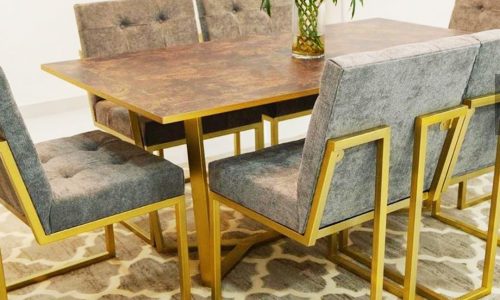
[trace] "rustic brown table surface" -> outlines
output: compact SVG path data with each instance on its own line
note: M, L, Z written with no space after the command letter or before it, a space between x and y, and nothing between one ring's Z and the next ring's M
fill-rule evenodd
M147 117L160 123L185 122L197 234L201 274L204 282L210 281L208 195L206 165L203 144L201 117L266 104L293 99L302 96L318 94L324 60L302 61L291 58L291 37L288 33L283 35L251 37L237 41L214 42L133 53L108 58L75 60L42 65L42 69L92 93L128 108L133 113ZM463 32L382 19L369 20L326 26L326 58L363 51L379 50L387 47L463 34Z

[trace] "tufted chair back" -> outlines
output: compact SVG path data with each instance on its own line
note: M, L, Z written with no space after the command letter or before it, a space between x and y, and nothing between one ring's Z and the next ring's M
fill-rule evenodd
M390 172L389 202L393 203L409 197L411 177L415 118L421 115L457 106L461 103L479 47L479 42L471 36L462 36L436 40L424 43L405 45L374 52L361 53L343 56L327 61L321 83L320 94L314 108L304 147L298 183L299 222L307 222L308 217L326 144L329 139L384 125L390 126L392 133ZM372 210L374 206L376 155L376 145L372 143L344 151L344 157L336 167L321 226L330 225ZM428 141L427 162L425 176L425 189L429 189L446 134L438 125L429 128Z
M470 172L491 166L495 164L496 144L495 119L496 111L500 111L500 104L477 108L470 121L462 148L454 172L455 176L463 175ZM472 34L473 36L481 42L481 46L478 57L477 57L464 99L472 99L495 94L496 90L495 81L496 74L500 74L500 33L500 29Z
M96 57L102 57L143 50L159 48L170 46L194 43L198 43L198 35L193 4L191 0L121 0L82 4L78 4L74 7L81 45L81 53L83 58ZM96 102L101 100L98 96L90 95L92 111Z
M50 185L42 166L33 143L11 93L9 85L1 67L0 68L0 136L7 141L27 189L31 197L36 210L46 232L50 232L49 215L53 197ZM2 164L0 167L0 197L20 215L24 215L21 204L14 191L8 178L7 173Z
M260 9L261 0L196 0L197 2L202 32L204 41L226 39L234 39L250 35L259 35L268 34L276 32L291 32L291 22L292 0L273 0L272 18Z
M198 37L193 4L188 0L123 0L92 3L75 5L75 13L80 36L83 57L101 57L142 50L160 48L175 45L194 43L198 42Z
M496 0L456 0L449 28L472 32L476 32L493 29L500 29L500 1Z

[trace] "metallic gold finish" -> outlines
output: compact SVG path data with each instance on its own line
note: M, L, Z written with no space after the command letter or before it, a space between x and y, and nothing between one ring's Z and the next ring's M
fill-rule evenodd
M279 124L280 122L298 118L301 117L309 115L312 113L312 110L306 110L304 111L303 111L274 118L271 117L266 115L263 115L263 121L269 121L271 126L271 145L275 145L279 144Z
M459 106L459 107L444 111L437 112L422 116L416 118L415 127L415 133L413 155L413 161L410 198L408 231L407 240L407 249L405 271L403 300L413 300L416 296L417 274L417 268L420 232L420 226L423 200L422 195L424 188L424 180L426 161L428 127L450 120L452 124L445 141L442 154L439 160L436 173L440 176L435 176L431 186L430 195L431 200L438 196L445 182L445 176L438 170L448 170L447 166L449 165L453 158L454 150L454 146L459 139L462 126L464 122L467 111L467 106Z
M209 283L211 278L210 265L210 244L209 231L210 227L208 215L209 214L208 207L209 200L208 195L206 163L205 158L203 139L203 132L201 118L196 118L184 122L186 134L186 138L188 153L193 202L198 245L198 251L200 259L200 272L201 278L204 283Z
M241 154L241 134L238 132L234 134L234 155L236 156Z
M365 144L375 142L377 146L377 175L375 203L375 210L371 213L374 218L374 234L373 238L374 250L371 279L372 280L371 299L382 299L382 295L385 237L385 229L387 213L388 183L390 143L390 127L383 126L328 141L312 203L311 211L304 235L296 232L270 219L240 205L216 193L210 191L211 243L212 280L212 299L221 299L221 284L220 231L220 220L219 205L223 204L230 207L276 231L306 246L313 246L318 238L323 237L324 229L319 229L334 172L335 166L342 157L344 150ZM339 228L338 232L345 229L336 224L325 228ZM343 222L349 226L358 225L351 220ZM360 221L364 218L355 218Z
M467 180L491 172L495 166L484 168L455 178L451 178L454 169L459 156L462 145L465 138L470 120L474 114L476 108L483 107L500 103L500 98L498 94L467 100L465 103L469 108L466 118L462 127L459 139L456 144L452 160L448 169L446 170L441 170L441 175L446 177L445 184L441 190L443 191L447 189L450 184L459 183L458 207L462 209L485 201L491 198L489 194L481 196L471 200L467 201L466 192ZM441 211L441 200L438 194L434 199L432 216L440 221L486 241L490 233L489 233L474 226L460 219L454 217ZM496 245L500 245L500 241L498 241Z
M23 212L26 217L27 223L31 229L37 242L42 245L58 241L83 233L95 230L101 228L105 228L106 252L46 271L15 282L8 285L5 283L2 265L0 261L0 280L0 296L4 292L2 288L6 286L6 290L10 291L16 289L26 286L30 284L42 281L53 276L60 275L70 271L114 257L116 253L113 229L113 224L146 214L155 212L160 209L172 206L176 206L184 204L185 200L184 196L181 196L169 199L115 215L55 233L47 235L44 230L16 163L7 141L0 139L0 160L7 173L7 178L12 185L18 199L19 199ZM181 267L181 276L183 287L189 287L190 283L185 281L189 278L188 269ZM190 288L182 288L185 293ZM177 237L182 240L188 237ZM185 206L179 206L181 209Z
M153 212L149 213L150 229L151 235L153 238L155 248L156 247L157 251L161 253L162 252L164 251L165 245L164 239L162 234L162 230L158 211Z
M276 232L272 231L268 231L263 233L258 233L246 238L240 240L235 244L231 250L224 258L221 263L221 276L224 277L237 265L252 248L259 245L277 240L283 237L282 235ZM224 248L224 245L219 245L220 248Z
M187 230L187 226L186 222L187 218L186 213L186 207L184 201L180 201L175 205L176 219L177 242L178 252L179 268L180 278L180 282L181 300L187 300L191 299L191 280L189 262L188 243Z
M7 300L7 290L5 276L3 266L3 260L1 252L1 249L0 252L0 300Z

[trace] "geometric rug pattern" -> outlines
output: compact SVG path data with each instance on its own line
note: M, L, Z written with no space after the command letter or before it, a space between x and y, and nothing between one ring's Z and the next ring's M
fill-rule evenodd
M338 299L369 299L369 284L326 259L326 242L322 240L312 247L304 247L288 239L283 239L254 248L243 261L239 263L223 281L223 297L229 299L280 299L284 300L313 299L333 300ZM175 254L161 254L120 225L115 225L117 258L87 267L10 293L8 299L173 299L179 298L177 258ZM422 221L422 229L418 281L448 296L458 296L480 285L485 242L481 240L445 225L425 215ZM28 228L7 210L0 206L0 246L3 256L7 280L17 278L72 260L92 255L104 250L103 231L97 231L64 241L42 247L37 244ZM386 254L386 265L404 273L407 215L404 210L389 215ZM486 228L489 209L489 202L461 211L455 209L457 186L453 186L443 195L444 209L480 227ZM225 238L242 238L263 230L259 225L224 207L222 224ZM350 231L350 246L361 252L369 253L371 246L371 223L367 223ZM190 266L193 284L192 293L194 299L210 299L210 290L200 284L196 253L191 253ZM491 192L492 173L468 182L470 197ZM173 210L167 209L160 212L166 240L175 243L175 220ZM190 238L194 240L195 236L189 184L186 188L188 207L188 226ZM495 272L495 287L492 295L485 299L500 299L500 269ZM135 222L149 229L146 218L136 218ZM397 299L392 295L385 293L384 299Z

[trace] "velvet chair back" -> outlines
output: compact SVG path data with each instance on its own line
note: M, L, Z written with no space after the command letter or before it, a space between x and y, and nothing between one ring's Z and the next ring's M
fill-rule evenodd
M39 217L46 232L50 232L49 214L53 199L52 191L49 182L43 169L42 165L28 131L12 95L7 79L2 69L0 67L0 136L7 141L24 182L32 200ZM2 164L0 167L0 197L12 208L20 215L24 215L21 204L7 176L6 170Z
M200 21L203 37L205 41L227 39L235 39L251 35L259 35L270 34L276 32L291 32L291 21L292 5L293 1L287 0L272 0L272 17L269 17L265 12L261 10L261 0L197 0Z
M500 108L500 104L496 104L477 108L470 121L464 141L453 175L458 176L494 165L496 155L496 145L495 118L496 112ZM496 93L495 81L495 77L500 75L500 29L473 34L473 36L481 42L481 47L473 69L471 77L464 98L466 100L492 95Z
M405 45L374 52L361 53L338 57L327 61L321 84L320 94L314 108L304 147L298 183L298 200L299 218L303 226L307 221L327 140L383 125L389 125L392 131L389 198L390 204L409 197L411 176L415 117L460 105L469 80L472 68L480 46L478 41L470 36L459 36L422 43ZM375 143L347 150L343 159L336 167L321 226L330 225L373 210L374 204L376 153ZM437 126L432 126L428 134L428 147L425 177L425 189L429 189L446 134Z

